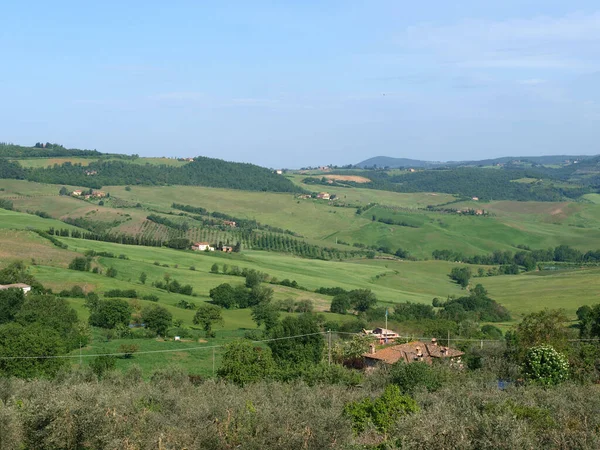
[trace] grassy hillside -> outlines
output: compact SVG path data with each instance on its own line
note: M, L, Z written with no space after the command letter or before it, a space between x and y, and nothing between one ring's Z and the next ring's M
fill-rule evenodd
M104 189L112 195L104 205L56 195L61 186L14 180L0 180L0 198L10 198L18 210L25 211L43 210L57 219L83 218L111 232L131 234L143 233L163 240L175 235L173 230L146 220L147 216L155 211L181 213L171 207L174 202L226 213L242 219L253 219L265 224L294 232L309 244L335 247L342 251L355 249L352 244L388 248L393 252L400 247L418 258L428 258L435 249L456 249L467 255L484 254L499 250L515 250L516 245L527 245L533 248L546 248L566 244L584 251L600 248L600 205L589 202L560 202L470 201L443 205L456 199L451 194L417 193L404 194L357 188L334 187L327 190L339 196L335 202L312 199L299 199L290 193L251 192L227 189L184 186L169 186L159 187L135 186L130 189L120 186L109 186ZM192 226L186 235L193 240L235 241L241 239L237 229L208 227L189 219L174 217L175 221L188 221ZM489 216L472 216L425 210L428 205L459 209L482 209L489 212ZM39 225L58 226L24 215L18 227L23 229L27 221L33 220ZM401 226L377 222L381 218L391 219L396 223L405 223L416 227ZM370 203L379 204L358 214L356 208Z

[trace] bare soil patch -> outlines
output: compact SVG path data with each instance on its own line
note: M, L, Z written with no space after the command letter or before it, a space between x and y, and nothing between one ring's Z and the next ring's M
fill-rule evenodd
M324 177L328 179L336 180L341 181L350 181L358 183L367 183L371 182L371 180L365 177L360 176L342 175L325 175Z

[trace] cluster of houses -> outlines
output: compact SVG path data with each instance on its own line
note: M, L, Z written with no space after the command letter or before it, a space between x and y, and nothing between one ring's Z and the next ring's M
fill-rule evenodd
M216 250L216 248L215 247L210 245L210 243L206 242L197 242L192 245L192 250L197 251L209 251L211 252ZM220 251L227 253L229 253L233 252L233 247L225 245L221 247Z
M480 215L484 215L486 214L484 210L482 209L467 209L463 210L457 210L456 213L459 214L469 214Z
M438 341L434 338L429 342L415 341L394 345L388 345L376 350L375 343L370 344L368 352L363 354L364 361L367 368L373 368L379 364L394 364L400 360L406 363L419 362L424 362L430 364L435 360L447 359L452 365L458 368L463 368L463 364L461 358L464 354L462 351L445 346L438 345ZM382 328L377 328L373 330L363 330L363 334L370 336L378 340L379 344L392 344L401 337L394 331Z
M28 285L23 283L13 283L15 284L1 285L0 286L0 292L1 290L14 289L20 289L22 290L24 294L26 294L31 291L31 286Z
M327 192L321 192L316 195L317 200L318 199L327 200L331 200L331 196L333 195ZM313 195L309 194L302 194L297 197L297 198L302 199L311 199Z
M84 194L82 190L75 190L71 192L72 196L86 199L95 198L103 198L107 196L105 192L99 191L93 191L90 193Z

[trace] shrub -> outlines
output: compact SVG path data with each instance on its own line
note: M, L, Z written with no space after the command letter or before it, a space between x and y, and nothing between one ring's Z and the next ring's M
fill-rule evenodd
M116 359L114 356L106 355L102 355L94 358L90 363L90 367L94 373L99 377L97 378L102 378L106 373L115 369L116 365Z
M420 388L424 388L428 391L433 392L439 389L443 383L443 377L441 371L424 362L415 362L407 364L403 362L399 362L393 365L391 372L391 382L399 387L403 393L414 394Z
M121 344L119 348L118 349L118 353L123 353L122 357L126 359L128 359L132 357L134 353L135 353L139 350L139 346L134 344Z
M555 385L567 380L569 373L569 365L566 357L550 346L539 346L528 349L523 366L523 373L526 379L537 384L546 385Z
M381 396L375 400L368 398L355 402L351 402L345 405L344 410L344 414L351 419L353 429L356 433L360 433L366 429L370 423L380 432L387 433L395 422L402 416L408 414L413 413L418 411L418 407L415 401L408 396L402 395L398 386L392 385L388 385Z

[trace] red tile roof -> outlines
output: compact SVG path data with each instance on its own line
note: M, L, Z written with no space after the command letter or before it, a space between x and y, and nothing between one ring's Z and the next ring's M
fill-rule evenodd
M402 359L407 363L418 361L422 361L431 363L433 358L444 358L448 357L452 358L464 355L464 352L447 347L438 346L431 343L426 343L418 341L413 341L408 343L384 347L374 353L366 353L362 355L366 358L381 361L389 364L393 364Z

